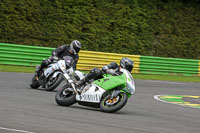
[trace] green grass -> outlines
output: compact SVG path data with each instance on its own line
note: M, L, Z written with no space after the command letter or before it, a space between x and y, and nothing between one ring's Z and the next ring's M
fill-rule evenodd
M20 66L16 66L4 65L0 65L0 71L3 72L17 72L30 73L34 73L35 69L35 67L30 67Z
M200 82L200 77L190 76L177 76L173 75L175 76L169 75L158 75L142 74L133 74L134 79L138 79L151 80L159 80L170 81L187 82ZM3 72L17 72L30 73L34 73L35 69L35 67L31 67L17 66L4 65L0 65L0 71ZM87 73L89 71L83 71Z
M200 82L200 77L196 76L184 76L168 75L158 75L142 74L133 74L133 78L136 79L155 80L171 81L186 82Z

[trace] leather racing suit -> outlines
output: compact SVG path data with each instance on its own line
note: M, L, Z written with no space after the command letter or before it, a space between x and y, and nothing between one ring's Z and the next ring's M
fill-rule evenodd
M116 62L113 62L109 64L102 67L102 70L101 70L97 68L93 68L88 75L86 75L83 79L78 82L78 87L80 87L87 82L93 79L96 80L103 77L101 76L106 73L113 75L120 75L123 73L118 70L120 69Z
M44 68L45 68L52 63L53 63L54 60L58 60L63 58L65 56L71 56L74 60L74 62L73 69L76 70L76 65L78 61L79 57L79 55L77 54L75 55L68 50L70 50L70 46L64 45L61 46L52 51L52 57L51 55L48 59L44 59L39 67L38 65L36 69L36 74L39 75L40 71Z

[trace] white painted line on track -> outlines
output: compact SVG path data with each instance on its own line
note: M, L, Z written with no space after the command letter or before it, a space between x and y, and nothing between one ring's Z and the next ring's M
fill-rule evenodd
M173 105L178 105L186 107L197 108L195 109L200 109L200 108L191 106L189 106L182 104L171 103L160 99L157 97L162 96L166 96L166 94L162 94L164 95L155 95L154 98L155 99L162 102L166 103L175 104Z
M34 132L26 131L22 130L14 129L2 127L0 127L0 130L4 130L17 132L26 133L36 133Z
M165 95L155 95L154 98L155 99L162 102L169 103L165 101L158 98L158 97L163 96Z

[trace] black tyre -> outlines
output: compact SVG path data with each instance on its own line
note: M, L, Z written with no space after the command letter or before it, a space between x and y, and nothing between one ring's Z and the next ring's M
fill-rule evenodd
M40 85L38 81L37 79L36 81L36 76L34 76L31 81L30 86L31 88L36 89L40 86Z
M76 103L76 96L74 91L68 90L68 86L65 86L61 88L62 89L58 91L55 97L56 102L58 105L65 106L69 106L75 103Z
M100 103L100 107L103 112L112 113L118 111L126 105L128 98L126 94L124 93L119 93L118 96L112 99L111 100L111 95L108 95L103 98Z
M44 90L48 91L52 91L61 83L63 78L61 74L58 74L58 76L54 78L52 77L50 77L50 78L46 84Z

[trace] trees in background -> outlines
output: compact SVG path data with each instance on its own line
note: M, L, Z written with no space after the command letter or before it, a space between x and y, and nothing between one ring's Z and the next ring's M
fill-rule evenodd
M120 53L145 55L169 57L200 59L200 0L115 0L34 0L0 0L0 42L22 44L29 45L55 47L65 43L69 44L72 40L76 39L82 42L84 50L98 51Z

